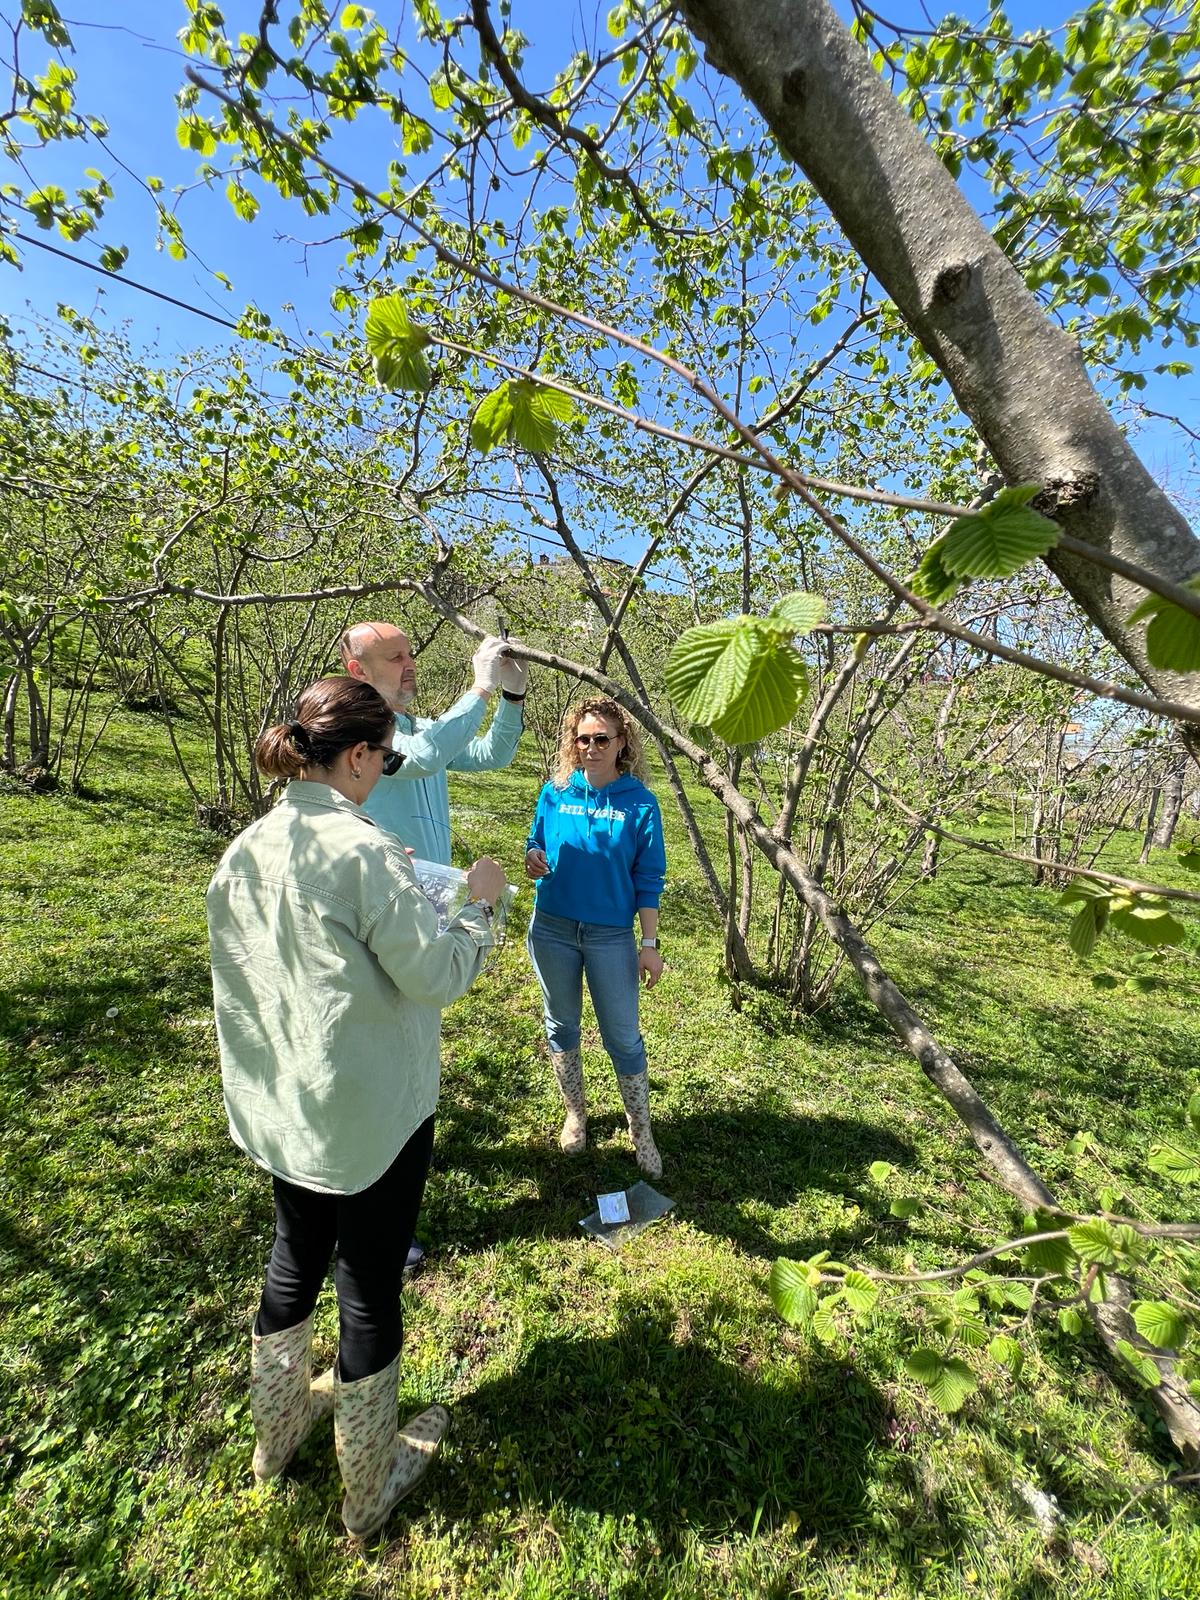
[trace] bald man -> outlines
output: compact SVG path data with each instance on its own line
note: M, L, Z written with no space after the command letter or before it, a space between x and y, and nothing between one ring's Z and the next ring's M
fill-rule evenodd
M347 674L367 681L380 692L395 714L395 748L404 752L405 760L396 774L378 781L364 808L379 825L396 834L419 858L450 865L452 841L446 772L499 770L511 764L524 725L522 708L527 686L527 667L505 653L507 644L498 638L487 637L472 656L473 686L438 719L415 717L408 711L416 695L416 669L409 639L401 629L387 622L364 622L346 630L339 643ZM478 735L488 701L498 687L502 691L499 706L486 734Z

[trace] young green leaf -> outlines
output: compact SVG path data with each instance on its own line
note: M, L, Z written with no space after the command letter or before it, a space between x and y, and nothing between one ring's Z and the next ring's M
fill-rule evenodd
M856 1316L868 1313L874 1308L879 1296L879 1286L860 1271L851 1270L846 1273L843 1281L842 1292L847 1305Z
M1194 1132L1200 1133L1200 1090L1190 1095L1185 1111L1186 1117Z
M424 330L411 322L403 297L396 293L374 300L368 311L365 327L366 340L377 380L384 388L424 391L431 387L431 374L424 352L430 337Z
M969 1366L962 1359L946 1356L931 1347L922 1347L914 1351L905 1362L907 1373L927 1389L935 1403L948 1414L959 1410L967 1398L977 1388L977 1381Z
M1058 1314L1058 1320L1060 1328L1069 1335L1076 1336L1082 1332L1085 1326L1085 1319L1082 1313L1074 1307L1067 1306L1061 1309Z
M807 1283L807 1265L780 1258L773 1264L769 1281L769 1294L775 1310L784 1321L797 1326L804 1326L809 1322L817 1306L817 1296Z
M1148 1343L1163 1349L1176 1350L1185 1342L1188 1330L1187 1318L1174 1306L1165 1301L1134 1301L1131 1308L1133 1319L1139 1333Z
M963 586L962 581L948 572L942 561L942 551L948 535L943 535L931 545L924 555L916 571L909 579L909 589L935 607L941 607L950 601Z
M1056 545L1060 531L1057 525L1029 507L1028 501L1040 491L1036 484L1013 489L1003 489L989 502L978 510L956 520L940 544L939 561L944 572L954 578L999 578L1009 576Z
M993 1337L988 1346L988 1352L992 1359L1009 1370L1014 1378L1018 1376L1022 1368L1024 1359L1023 1353L1017 1340L1009 1336L1000 1334Z
M1099 1218L1068 1228L1068 1235L1071 1245L1082 1262L1109 1267L1115 1266L1122 1252L1121 1240L1115 1227Z
M513 407L510 391L511 385L506 381L481 400L473 416L470 429L472 446L482 453L487 453L508 437L513 415Z
M1117 1340L1115 1348L1140 1384L1147 1389L1157 1387L1161 1381L1161 1376L1155 1362L1147 1355L1125 1340Z
M834 1314L834 1309L841 1295L828 1295L821 1301L812 1317L812 1330L815 1336L825 1343L832 1344L841 1337Z
M779 625L786 630L788 637L807 636L827 615L827 601L820 595L798 591L782 597L774 603L765 620L770 625Z
M1150 618L1146 631L1147 654L1152 665L1160 669L1184 672L1200 670L1200 618L1158 595L1150 594L1128 615L1127 621L1130 625ZM1200 593L1200 574L1187 580L1184 586Z
M575 407L569 396L528 379L512 380L508 385L511 405L510 431L513 442L532 452L545 453L553 449L557 442L560 425L574 419Z
M1151 946L1177 945L1184 939L1186 932L1185 926L1163 906L1138 901L1131 905L1119 906L1112 911L1111 918L1113 927L1142 943Z
M882 1160L873 1161L868 1169L871 1179L878 1184L884 1183L891 1175L895 1169L892 1163Z
M667 689L677 707L688 720L705 724L730 744L749 744L791 721L807 685L807 671L799 655L781 635L752 617L744 616L686 630L671 649L665 675Z
M920 1200L914 1197L899 1197L892 1201L889 1209L892 1216L902 1220L906 1220L919 1214L923 1208Z
M1147 1158L1147 1163L1151 1169L1160 1175L1182 1183L1200 1182L1200 1156L1168 1144L1159 1144L1152 1147Z

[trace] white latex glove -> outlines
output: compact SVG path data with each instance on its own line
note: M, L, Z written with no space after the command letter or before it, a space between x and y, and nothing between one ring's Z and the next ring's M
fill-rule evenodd
M488 635L481 643L472 657L472 665L474 676L473 687L476 693L487 696L499 686L504 665L502 653L506 647L504 640Z
M500 679L500 687L511 694L524 696L528 687L528 664L512 656L505 656L503 662Z

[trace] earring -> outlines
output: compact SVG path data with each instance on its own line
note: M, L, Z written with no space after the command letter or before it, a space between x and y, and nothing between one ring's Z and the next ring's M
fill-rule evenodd
M352 775L356 781L361 778L361 769L352 769Z

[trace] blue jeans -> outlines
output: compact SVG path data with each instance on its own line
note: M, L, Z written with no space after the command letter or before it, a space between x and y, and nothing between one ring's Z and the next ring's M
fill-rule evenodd
M585 977L603 1042L619 1075L628 1076L643 1072L646 1066L645 1048L638 1024L639 981L637 949L632 928L591 924L535 911L529 928L527 948L543 994L546 1033L550 1049L557 1054L579 1047L583 981Z

